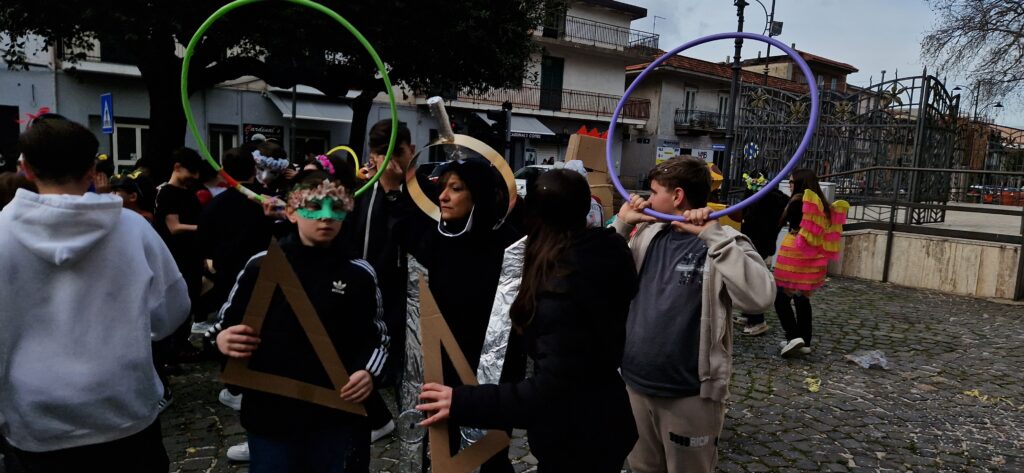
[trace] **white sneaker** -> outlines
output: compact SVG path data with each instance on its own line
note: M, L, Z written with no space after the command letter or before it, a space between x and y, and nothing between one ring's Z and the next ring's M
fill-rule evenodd
M218 398L221 403L226 406L236 411L240 411L242 399L242 394L232 395L228 389L225 388L220 391Z
M796 338L789 341L782 347L780 354L783 358L787 358L799 353L799 349L804 347L805 341L801 338Z
M799 353L804 355L812 353L812 348L808 346L804 346L799 349Z
M390 434L395 430L396 426L394 420L390 420L387 424L378 429L373 430L371 434L371 443L374 443Z
M734 315L732 318L733 323L741 325L746 325L748 318L743 315Z
M243 442L243 443L230 447L227 451L226 455L229 460L237 462L250 462L250 456L249 447L247 442Z
M743 334L747 336L757 336L765 333L769 330L766 322L764 322L754 325L749 325L743 328Z

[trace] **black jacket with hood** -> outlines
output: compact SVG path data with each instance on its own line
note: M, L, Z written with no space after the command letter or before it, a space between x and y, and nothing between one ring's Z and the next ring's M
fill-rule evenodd
M548 458L593 452L622 459L631 450L638 436L625 386L618 373L624 348L627 318L631 301L637 290L637 274L633 260L624 240L611 229L588 229L577 237L563 257L570 272L537 295L535 314L524 333L527 352L534 362L533 376L520 382L507 382L497 385L463 386L454 389L450 414L452 420L462 425L491 429L527 428L531 450L542 463Z
M392 230L409 253L427 269L429 274L429 287L441 312L473 370L477 369L506 248L522 238L522 233L507 223L495 228L507 209L503 207L497 185L498 180L487 162L478 157L449 163L445 172L454 172L465 182L474 202L471 227L459 236L451 236L460 230L447 230L421 212L413 203L406 192L393 205ZM503 376L521 377L525 367L519 337L512 336ZM445 382L455 382L447 376Z

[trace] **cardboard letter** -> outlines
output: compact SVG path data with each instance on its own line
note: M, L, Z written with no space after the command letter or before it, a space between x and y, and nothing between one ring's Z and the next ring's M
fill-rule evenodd
M259 274L243 319L241 324L251 326L259 335L276 288L280 287L335 388L330 389L280 376L252 370L248 367L250 358L230 358L221 376L224 383L305 401L365 416L366 411L363 405L342 400L339 393L341 388L348 383L349 375L301 284L278 244L274 240L263 258Z
M444 383L441 352L443 348L448 354L463 385L478 385L473 371L440 312L425 279L420 276L420 316L424 373L424 382ZM432 471L436 473L470 473L496 454L509 445L510 439L504 431L489 431L482 439L453 456L450 454L449 427L447 421L429 426L430 452Z

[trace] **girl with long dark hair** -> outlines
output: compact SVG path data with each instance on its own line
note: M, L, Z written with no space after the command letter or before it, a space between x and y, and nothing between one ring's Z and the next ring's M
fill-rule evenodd
M424 384L419 410L435 413L424 422L426 426L449 418L461 425L490 429L527 428L532 453L538 458L538 472L585 471L589 473L618 472L638 437L626 389L617 371L623 353L626 317L637 286L635 265L624 240L611 229L586 229L586 220L590 205L590 189L583 176L570 170L552 170L540 176L526 199L528 232L522 282L510 313L514 327L524 335L528 353L535 363L534 376L519 382L452 388L433 383Z
M810 169L796 169L790 177L791 198L779 223L779 227L788 226L789 230L783 241L776 260L774 273L778 289L775 308L787 337L781 344L781 356L788 357L800 354L809 354L812 334L812 314L810 296L825 283L828 261L838 258L842 228L850 204L840 200L830 205L820 186L815 172Z

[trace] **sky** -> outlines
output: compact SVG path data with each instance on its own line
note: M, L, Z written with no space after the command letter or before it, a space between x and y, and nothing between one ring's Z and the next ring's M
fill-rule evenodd
M865 86L880 79L882 69L886 71L886 78L891 79L898 70L900 76L920 75L925 65L920 52L920 41L935 24L937 17L926 0L775 0L775 20L783 22L783 33L776 38L787 44L795 43L798 49L852 65L860 71L847 77L850 84ZM632 22L633 29L659 33L661 50L669 50L697 37L720 32L736 31L737 19L733 0L623 0L647 9L648 17ZM682 54L720 63L734 52L732 40L699 46ZM1024 108L1007 102L1003 109L992 108L989 113L998 123L1024 128ZM744 31L762 33L766 23L765 10L754 0L748 0L750 4L745 11ZM744 42L743 58L756 57L759 50L764 54L765 44ZM949 76L946 88L951 89L956 85L969 85L969 80ZM771 0L761 0L767 10L771 10ZM943 78L947 74L930 70L931 74ZM964 92L963 100L971 104L968 93ZM1022 111L1014 114L1014 108ZM773 55L779 53L773 48Z

